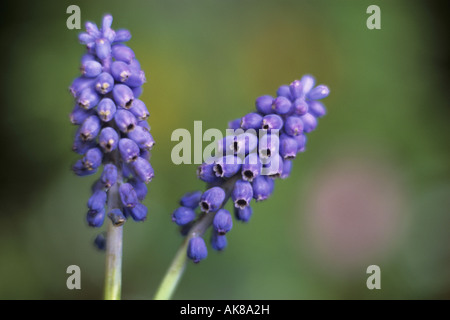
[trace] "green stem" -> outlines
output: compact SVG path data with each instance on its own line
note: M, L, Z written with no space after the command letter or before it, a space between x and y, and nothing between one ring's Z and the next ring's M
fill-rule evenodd
M215 216L215 212L208 212L210 213L203 214L191 228L177 252L159 287L154 298L156 300L170 300L183 274L186 267L187 257L187 248L189 241L192 237L202 236L211 225ZM240 175L235 175L235 176L226 181L221 187L225 190L226 194L225 200L223 202L221 207L224 207L231 195L235 182L239 179Z
M187 257L186 253L188 242L189 242L187 237L183 242L176 254L169 268L160 285L154 298L156 300L166 300L170 299L174 292L176 288L178 283L182 276L185 270Z
M108 220L107 242L106 263L105 281L104 298L106 300L121 300L121 275L122 253L122 240L123 226L117 227L113 226L112 222Z
M121 280L122 258L123 226L114 226L110 219L106 219L107 221L106 255L105 285L104 290L104 300L121 300ZM119 181L121 181L121 173L119 170L118 175L118 181L108 190L108 203L107 207L109 213L113 208L121 208L119 192ZM116 154L112 154L113 159L118 156Z

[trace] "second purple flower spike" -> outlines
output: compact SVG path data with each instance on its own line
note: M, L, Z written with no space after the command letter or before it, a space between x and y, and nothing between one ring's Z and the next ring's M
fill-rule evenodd
M305 75L300 80L296 80L289 85L284 85L278 88L276 96L264 95L255 100L256 109L241 118L229 121L229 129L235 130L235 137L227 136L219 142L219 154L216 154L214 163L203 163L197 170L198 178L209 184L205 193L197 191L184 195L180 203L181 207L175 210L171 219L182 227L182 233L188 237L187 256L196 263L207 257L207 250L204 240L201 238L208 228L212 225L211 247L221 252L227 245L227 236L232 226L232 215L223 208L228 200L232 199L235 219L242 222L248 222L253 214L252 200L258 202L268 199L274 191L274 183L276 179L285 179L290 175L294 158L305 150L306 136L317 127L318 119L326 114L325 106L318 101L328 96L330 90L324 85L315 86L315 79L309 75ZM203 213L196 216L195 211L198 207ZM242 130L253 130L242 135Z

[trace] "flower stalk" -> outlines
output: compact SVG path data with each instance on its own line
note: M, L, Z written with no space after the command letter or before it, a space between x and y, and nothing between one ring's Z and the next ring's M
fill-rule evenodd
M109 219L107 222L106 251L105 280L104 293L104 300L121 300L122 260L123 234L123 225L115 226ZM118 184L116 183L108 190L108 212L121 207Z
M201 237L212 224L215 216L215 212L204 213L191 228L180 246L157 291L154 297L154 300L169 300L173 295L179 282L183 275L186 267L187 259L186 254L191 237ZM226 196L224 201L222 207L226 204L231 195L231 193L237 180L239 179L239 175L235 175L235 176L226 181L226 183L221 187L225 190Z
M306 135L316 129L319 118L326 114L326 107L318 101L329 96L329 88L324 85L315 86L315 79L309 75L304 75L301 80L295 80L289 85L283 85L278 88L276 97L265 95L257 98L255 102L256 112L251 112L242 117L229 122L228 127L234 132L219 141L215 155L200 165L197 170L197 177L208 184L206 192L190 191L181 197L178 208L172 213L172 221L181 227L181 232L186 238L178 251L168 272L156 294L155 299L170 299L184 271L187 258L198 264L208 256L208 250L204 238L205 231L212 226L210 242L213 250L222 251L227 247L227 236L233 225L233 220L230 212L223 207L232 198L235 219L242 222L248 222L253 212L251 205L252 199L257 202L267 200L273 192L276 179L286 179L291 173L293 160L299 154L305 152L306 142ZM198 208L202 213L197 216L195 212Z
M106 264L105 273L105 277L104 300L121 300L121 282L122 274L121 276L122 264L122 250L123 226L117 227L113 225L111 221L108 221L107 233Z

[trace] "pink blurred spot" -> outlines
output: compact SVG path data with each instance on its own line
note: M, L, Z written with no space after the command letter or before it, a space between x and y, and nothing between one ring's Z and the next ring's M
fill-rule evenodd
M358 159L352 158L330 163L324 167L316 182L303 199L307 199L306 212L301 218L300 224L305 228L306 244L311 253L322 263L329 267L337 268L344 272L367 265L381 263L402 234L404 218L403 211L403 190L399 177L391 167L371 159Z

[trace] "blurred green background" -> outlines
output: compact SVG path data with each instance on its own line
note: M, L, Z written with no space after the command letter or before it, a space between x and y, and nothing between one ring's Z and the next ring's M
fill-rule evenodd
M320 121L318 130L310 134L306 152L296 159L291 178L278 182L271 200L254 205L254 214L249 224L236 223L228 238L229 246L222 254L210 250L208 259L197 265L190 263L174 297L179 299L387 299L450 298L450 186L449 109L445 95L448 91L448 53L443 23L448 5L406 1L231 1L69 1L11 2L2 4L1 15L2 62L0 127L2 139L0 263L0 299L97 299L103 296L104 255L93 247L92 242L99 230L88 228L85 222L86 203L93 177L77 178L68 168L78 157L70 150L74 129L67 119L74 102L66 89L79 71L79 60L85 49L77 41L78 31L66 29L66 7L71 4L80 5L82 21L99 21L104 13L114 14L113 28L128 28L134 35L130 43L148 76L142 98L151 110L149 121L157 144L151 157L156 176L149 186L149 219L144 223L126 223L124 236L123 299L151 299L182 239L169 217L184 192L205 187L195 176L196 165L173 165L170 159L172 130L184 127L193 132L193 120L203 120L203 128L225 128L228 121L242 116L254 108L254 98L264 94L274 94L277 87L309 73L331 88L331 96L325 100L329 114ZM66 289L66 267L72 264L81 266L82 290ZM372 3L381 7L381 30L368 30L366 9ZM381 268L381 290L368 290L366 268L373 263Z

